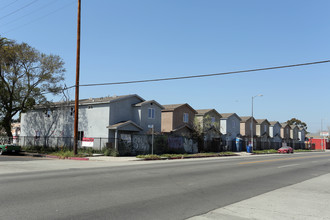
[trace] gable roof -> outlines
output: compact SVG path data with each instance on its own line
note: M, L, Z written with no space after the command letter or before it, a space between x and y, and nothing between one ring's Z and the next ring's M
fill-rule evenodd
M113 130L121 130L138 131L142 131L143 129L135 123L133 121L129 120L127 121L119 122L119 123L112 125L107 126L108 129Z
M251 118L252 118L252 116L240 116L241 120L241 123L245 123L246 122ZM256 123L257 123L257 122L253 116L253 119Z
M278 125L283 126L277 121L269 121L270 125L273 126L276 124L280 124Z
M299 131L299 127L296 125L289 125L291 129L293 129L297 128Z
M132 105L136 107L141 107L143 105L151 103L155 103L157 105L162 109L164 109L164 106L163 106L154 100L147 100L149 101L145 101Z
M220 113L222 117L221 119L228 119L229 117L236 116L241 122L241 118L235 113Z
M183 104L177 104L163 105L164 109L161 111L164 112L174 111L178 108L183 106L187 106L189 108L196 114L197 114L197 111L190 106L189 104L185 103Z
M185 124L172 130L171 132L176 132L185 128L186 128L192 131L194 130L192 127L187 124Z
M258 125L259 123L259 125L266 121L269 125L270 124L267 119L256 119Z
M197 112L196 116L197 115L198 116L202 116L208 113L213 111L221 117L221 114L219 113L214 109L200 109L196 110Z

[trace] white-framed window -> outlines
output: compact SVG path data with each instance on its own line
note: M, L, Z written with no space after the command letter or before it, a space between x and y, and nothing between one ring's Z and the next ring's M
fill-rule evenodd
M189 114L187 113L183 113L183 121L184 123L188 123L189 121Z
M151 119L155 119L155 109L153 108L148 108L148 118Z

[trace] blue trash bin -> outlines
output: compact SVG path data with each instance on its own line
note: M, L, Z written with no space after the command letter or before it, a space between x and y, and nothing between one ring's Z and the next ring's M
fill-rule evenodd
M252 153L252 146L247 146L247 153Z

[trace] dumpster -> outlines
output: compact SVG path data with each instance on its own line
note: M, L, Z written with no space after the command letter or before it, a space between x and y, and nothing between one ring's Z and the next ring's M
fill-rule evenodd
M252 153L252 146L247 146L247 153Z

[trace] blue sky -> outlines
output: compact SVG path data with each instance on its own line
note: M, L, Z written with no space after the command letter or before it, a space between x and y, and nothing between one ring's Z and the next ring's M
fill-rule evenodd
M313 1L298 0L284 1L233 0L229 1L215 0L122 0L118 1L108 0L82 0L81 73L80 84L126 81L214 73L325 60L330 59L330 31L328 23L330 19L330 1L325 0ZM220 113L235 112L241 116L251 115L251 97L258 94L264 94L254 100L254 114L256 118L265 118L282 122L295 117L307 123L310 131L315 132L320 130L322 118L324 127L330 126L330 104L327 100L329 92L329 63L311 66L205 78L162 82L110 86L94 87L81 87L80 98L99 97L111 95L138 94L146 99L154 99L162 104L189 103L194 109L216 108ZM21 42L25 42L42 52L60 55L64 60L67 71L65 83L69 86L74 85L75 81L77 6L77 0L0 0L0 35ZM70 90L70 97L74 99L74 90ZM60 97L49 97L55 101Z

